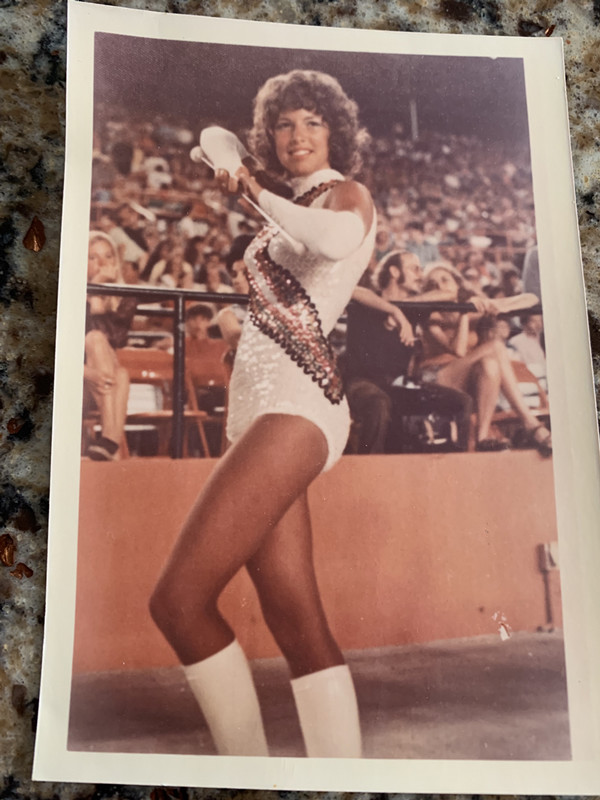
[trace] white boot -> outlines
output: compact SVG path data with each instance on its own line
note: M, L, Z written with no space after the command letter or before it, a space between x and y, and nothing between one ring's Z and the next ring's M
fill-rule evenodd
M191 689L205 717L219 755L254 756L269 756L257 695L247 659L236 638L230 645L206 659L183 668Z
M361 758L362 752L360 726L355 690L350 671L347 665L339 665L293 679L291 683L307 753L309 758L330 757Z

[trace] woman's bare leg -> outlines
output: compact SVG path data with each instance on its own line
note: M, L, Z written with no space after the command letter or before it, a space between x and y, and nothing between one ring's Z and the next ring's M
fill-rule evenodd
M247 568L258 592L265 619L288 663L292 676L291 683L307 754L311 757L361 757L362 749L359 713L352 676L330 631L319 595L312 557L312 536L307 496L304 491L289 509L283 519L268 535L258 551L249 561Z
M289 665L293 678L344 663L343 657L330 631L321 601L314 570L312 547L312 534L307 494L303 492L292 505L278 525L268 534L258 550L248 562L247 569L258 593L265 620Z
M489 438L490 428L494 412L498 401L501 379L501 373L498 361L495 357L485 356L472 368L475 376L477 419L477 441L482 441Z
M103 436L118 444L123 434L126 413L129 388L129 378L126 370L120 366L115 353L104 334L99 331L90 331L85 338L86 364L93 369L105 375L110 384L106 391L101 391L91 384L91 390L95 401L99 409Z
M184 665L198 662L220 651L232 642L234 635L217 608L217 600L222 590L240 568L254 556L289 508L321 471L327 457L327 443L321 431L312 423L300 417L273 414L260 417L234 446L224 456L201 493L188 518L151 599L150 608L152 616Z
M459 358L445 366L438 374L438 383L443 386L466 392L472 387L473 377L475 380L475 394L477 418L477 442L488 438L490 426L499 395L501 376L497 358L494 349L490 342L479 346L463 357Z
M119 437L112 440L120 443L123 436L127 414L127 408L128 404L130 383L129 376L127 369L119 365L115 373L114 408L114 415L115 423L114 436ZM106 438L113 438L111 436Z
M538 420L531 412L525 401L521 392L505 346L501 341L494 339L480 345L463 357L452 362L443 368L438 374L438 382L443 385L458 389L465 390L474 367L486 359L494 358L497 362L500 373L500 386L512 408L519 416L525 428L530 431L540 427ZM478 436L480 440L486 436L482 434L482 426L485 433L485 423L479 422ZM485 415L481 414L478 406L478 418L485 420ZM548 432L544 429L543 437L549 437ZM494 407L498 396L496 391ZM490 406L485 406L487 412ZM492 390L491 384L487 389Z
M496 346L497 356L501 372L501 389L514 411L518 414L527 430L539 427L539 422L526 403L513 370L508 353L504 344L496 340L494 343Z

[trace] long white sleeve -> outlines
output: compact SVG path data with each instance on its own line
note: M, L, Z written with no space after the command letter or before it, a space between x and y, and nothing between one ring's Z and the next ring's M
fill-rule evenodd
M359 248L366 233L364 223L358 214L350 211L334 211L329 209L309 208L297 205L266 190L262 190L258 196L258 202L261 208L275 220L292 238L304 245L309 252L322 256L331 261L337 261L347 257Z

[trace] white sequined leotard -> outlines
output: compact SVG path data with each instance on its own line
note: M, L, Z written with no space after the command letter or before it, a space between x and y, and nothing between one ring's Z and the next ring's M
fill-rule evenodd
M331 261L307 252L299 257L284 236L273 226L266 226L248 248L245 258L249 273L250 291L249 313L244 323L235 361L230 389L227 436L234 443L258 416L271 413L298 415L310 420L324 433L328 446L328 457L323 471L330 469L342 454L348 437L350 416L335 358L327 338L367 265L373 250L376 224L374 219L370 230L357 250L343 260ZM322 208L328 193L335 184L345 179L340 173L328 168L294 181L295 202L313 208Z

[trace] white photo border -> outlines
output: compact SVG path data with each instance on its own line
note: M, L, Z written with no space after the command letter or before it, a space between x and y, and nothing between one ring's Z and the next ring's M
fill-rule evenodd
M335 29L165 14L69 1L66 168L59 292L45 641L39 716L33 776L34 780L277 789L499 794L592 794L600 792L600 630L597 623L600 600L600 538L597 533L600 516L600 473L595 407L571 161L561 40L423 34ZM523 58L529 118L531 158L539 248L545 268L541 276L547 327L548 375L552 390L554 461L572 749L572 761L550 762L292 759L68 752L67 738L74 628L80 462L80 418L82 398L85 312L85 264L88 242L93 106L94 34L98 32L177 40L338 51Z

